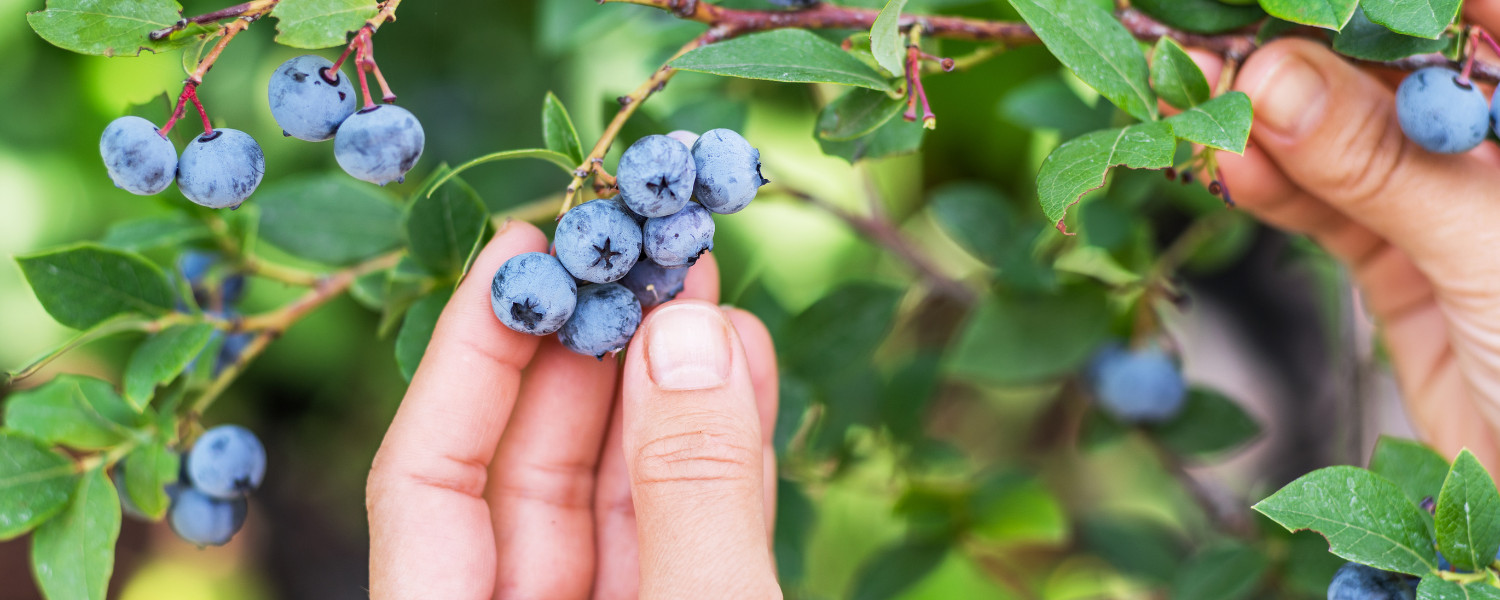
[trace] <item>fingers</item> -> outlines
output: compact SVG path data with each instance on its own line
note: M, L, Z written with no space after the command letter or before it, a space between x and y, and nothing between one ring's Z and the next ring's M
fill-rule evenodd
M546 237L529 223L513 222L496 235L476 259L472 275L462 282L439 319L423 360L377 454L368 480L367 501L371 534L371 597L378 598L442 597L467 600L490 597L494 583L495 547L488 509L483 498L487 466L500 439L520 383L520 369L530 362L539 338L512 332L494 318L489 301L490 276L512 255L546 249Z
M779 593L769 552L764 507L764 448L759 415L745 350L736 331L719 307L704 302L680 301L663 306L647 318L631 344L623 374L623 438L638 526L642 598L728 597L735 598L772 597Z
M490 467L490 480L485 496L489 500L498 552L495 598L550 598L560 600L588 598L595 562L593 503L596 467L615 392L617 364L568 351L552 337L546 337L527 371L512 416Z

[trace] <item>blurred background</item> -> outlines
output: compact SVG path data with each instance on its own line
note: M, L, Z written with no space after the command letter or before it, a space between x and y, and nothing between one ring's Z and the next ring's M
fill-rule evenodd
M902 598L1155 598L1190 557L1223 544L1254 539L1270 565L1250 589L1255 598L1318 598L1337 564L1317 538L1276 534L1246 508L1301 473L1326 464L1363 464L1378 431L1410 434L1377 360L1369 323L1341 271L1309 243L1261 227L1202 191L1150 173L1125 174L1069 217L1087 245L1105 250L1127 273L1146 273L1157 254L1194 226L1209 232L1179 272L1184 298L1166 327L1182 352L1189 380L1230 396L1261 424L1263 434L1227 460L1166 462L1136 433L1094 439L1058 424L1081 396L1074 376L990 377L986 366L1005 371L1005 352L976 352L971 311L918 290L910 266L789 189L858 215L876 203L943 275L997 294L1109 286L1098 267L1055 266L1057 233L1042 222L1032 185L1041 159L1063 139L1110 124L1114 110L1068 76L1042 47L1015 48L963 71L926 78L939 126L921 140L921 152L850 164L813 136L819 110L843 89L680 74L629 123L606 164L635 137L677 129L734 128L760 148L771 187L745 212L717 224L724 299L753 309L772 325L783 353L802 359L807 342L783 326L872 327L880 347L855 358L882 386L836 392L788 367L779 435L785 472L777 547L790 598L849 598L880 571L869 562L926 527L955 532L939 550L888 559L926 564ZM270 473L243 532L227 547L199 550L176 539L164 525L125 520L110 597L132 599L366 598L368 544L362 491L369 463L404 391L389 338L376 336L377 314L345 297L301 322L250 367L205 420L243 424L259 434L270 455ZM624 95L702 28L644 7L579 0L512 1L408 2L376 38L376 56L404 106L421 118L429 139L413 177L493 151L542 146L540 110L548 90L562 98L589 148ZM43 8L41 0L0 0L0 237L0 252L12 256L102 237L110 224L186 205L174 188L158 197L137 197L112 187L99 160L96 140L107 123L136 105L174 98L184 77L181 54L110 59L80 56L50 46L28 29L23 13ZM304 52L272 44L273 19L236 38L199 91L215 123L245 130L267 152L266 188L297 173L337 172L331 146L283 138L268 112L264 86L275 65ZM0 365L21 365L70 337L43 311L9 260L0 272ZM989 232L1021 251L1022 262L996 269L945 234L928 205L954 194L978 194L1007 217ZM567 176L542 162L501 162L463 174L496 214L559 197ZM119 336L69 354L43 373L83 372L114 381L139 337ZM896 318L812 308L851 283L894 291ZM36 598L23 538L0 544L0 599ZM1086 336L1128 335L1128 317L1075 321L1064 311L1028 314L1039 345L1071 323L1097 324ZM1005 1L913 0L909 9L1015 19ZM299 291L258 279L250 287L245 313L275 307ZM186 15L220 8L226 3L186 0ZM977 508L957 524L951 501ZM973 46L944 43L943 55L962 56ZM1202 485L1206 495L1172 483L1185 477Z

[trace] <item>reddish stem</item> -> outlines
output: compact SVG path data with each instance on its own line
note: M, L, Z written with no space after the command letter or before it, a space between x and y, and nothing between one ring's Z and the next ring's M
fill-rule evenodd
M1456 82L1463 86L1468 87L1472 86L1470 77L1473 70L1477 52L1475 40L1478 34L1476 29L1468 35L1469 40L1467 56L1461 72Z
M1500 43L1497 43L1495 39L1483 29L1478 29L1478 34L1481 39L1486 42L1497 55L1500 55Z
M159 130L160 135L165 139L178 120L185 116L187 104L190 100L201 116L204 128L205 135L213 134L213 130L209 119L197 95L196 90L198 83L190 80L185 83L182 91L179 96L176 107L168 120Z
M337 60L333 64L331 68L332 71L337 72L348 57L359 45L361 39L359 34L357 34L346 47ZM364 31L361 28L361 33Z

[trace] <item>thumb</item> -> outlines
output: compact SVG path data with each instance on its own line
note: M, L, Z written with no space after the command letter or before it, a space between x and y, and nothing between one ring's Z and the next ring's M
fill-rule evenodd
M739 598L768 598L780 595L769 553L764 504L763 452L758 411L745 353L737 333L718 306L698 301L679 301L656 309L644 320L629 349L623 377L623 438L638 526L642 599L708 597Z
M1494 269L1490 262L1473 260L1476 250L1499 244L1494 225L1500 225L1500 203L1494 202L1494 191L1500 188L1500 176L1494 165L1495 148L1488 144L1464 155L1431 154L1406 138L1395 115L1394 93L1377 79L1335 55L1325 47L1309 40L1291 39L1274 42L1251 55L1235 85L1250 96L1255 113L1253 141L1293 183L1406 251L1425 272L1436 280L1456 281L1475 276L1496 276L1500 273L1477 273L1474 269Z

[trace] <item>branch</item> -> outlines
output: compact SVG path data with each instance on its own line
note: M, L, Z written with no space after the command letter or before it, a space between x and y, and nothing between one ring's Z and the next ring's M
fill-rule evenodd
M127 317L104 322L80 333L68 341L16 371L0 374L0 388L6 388L33 375L65 353L96 340L116 334L135 331L153 333L187 320L188 316L177 312L167 316L155 319L144 319L138 316Z

